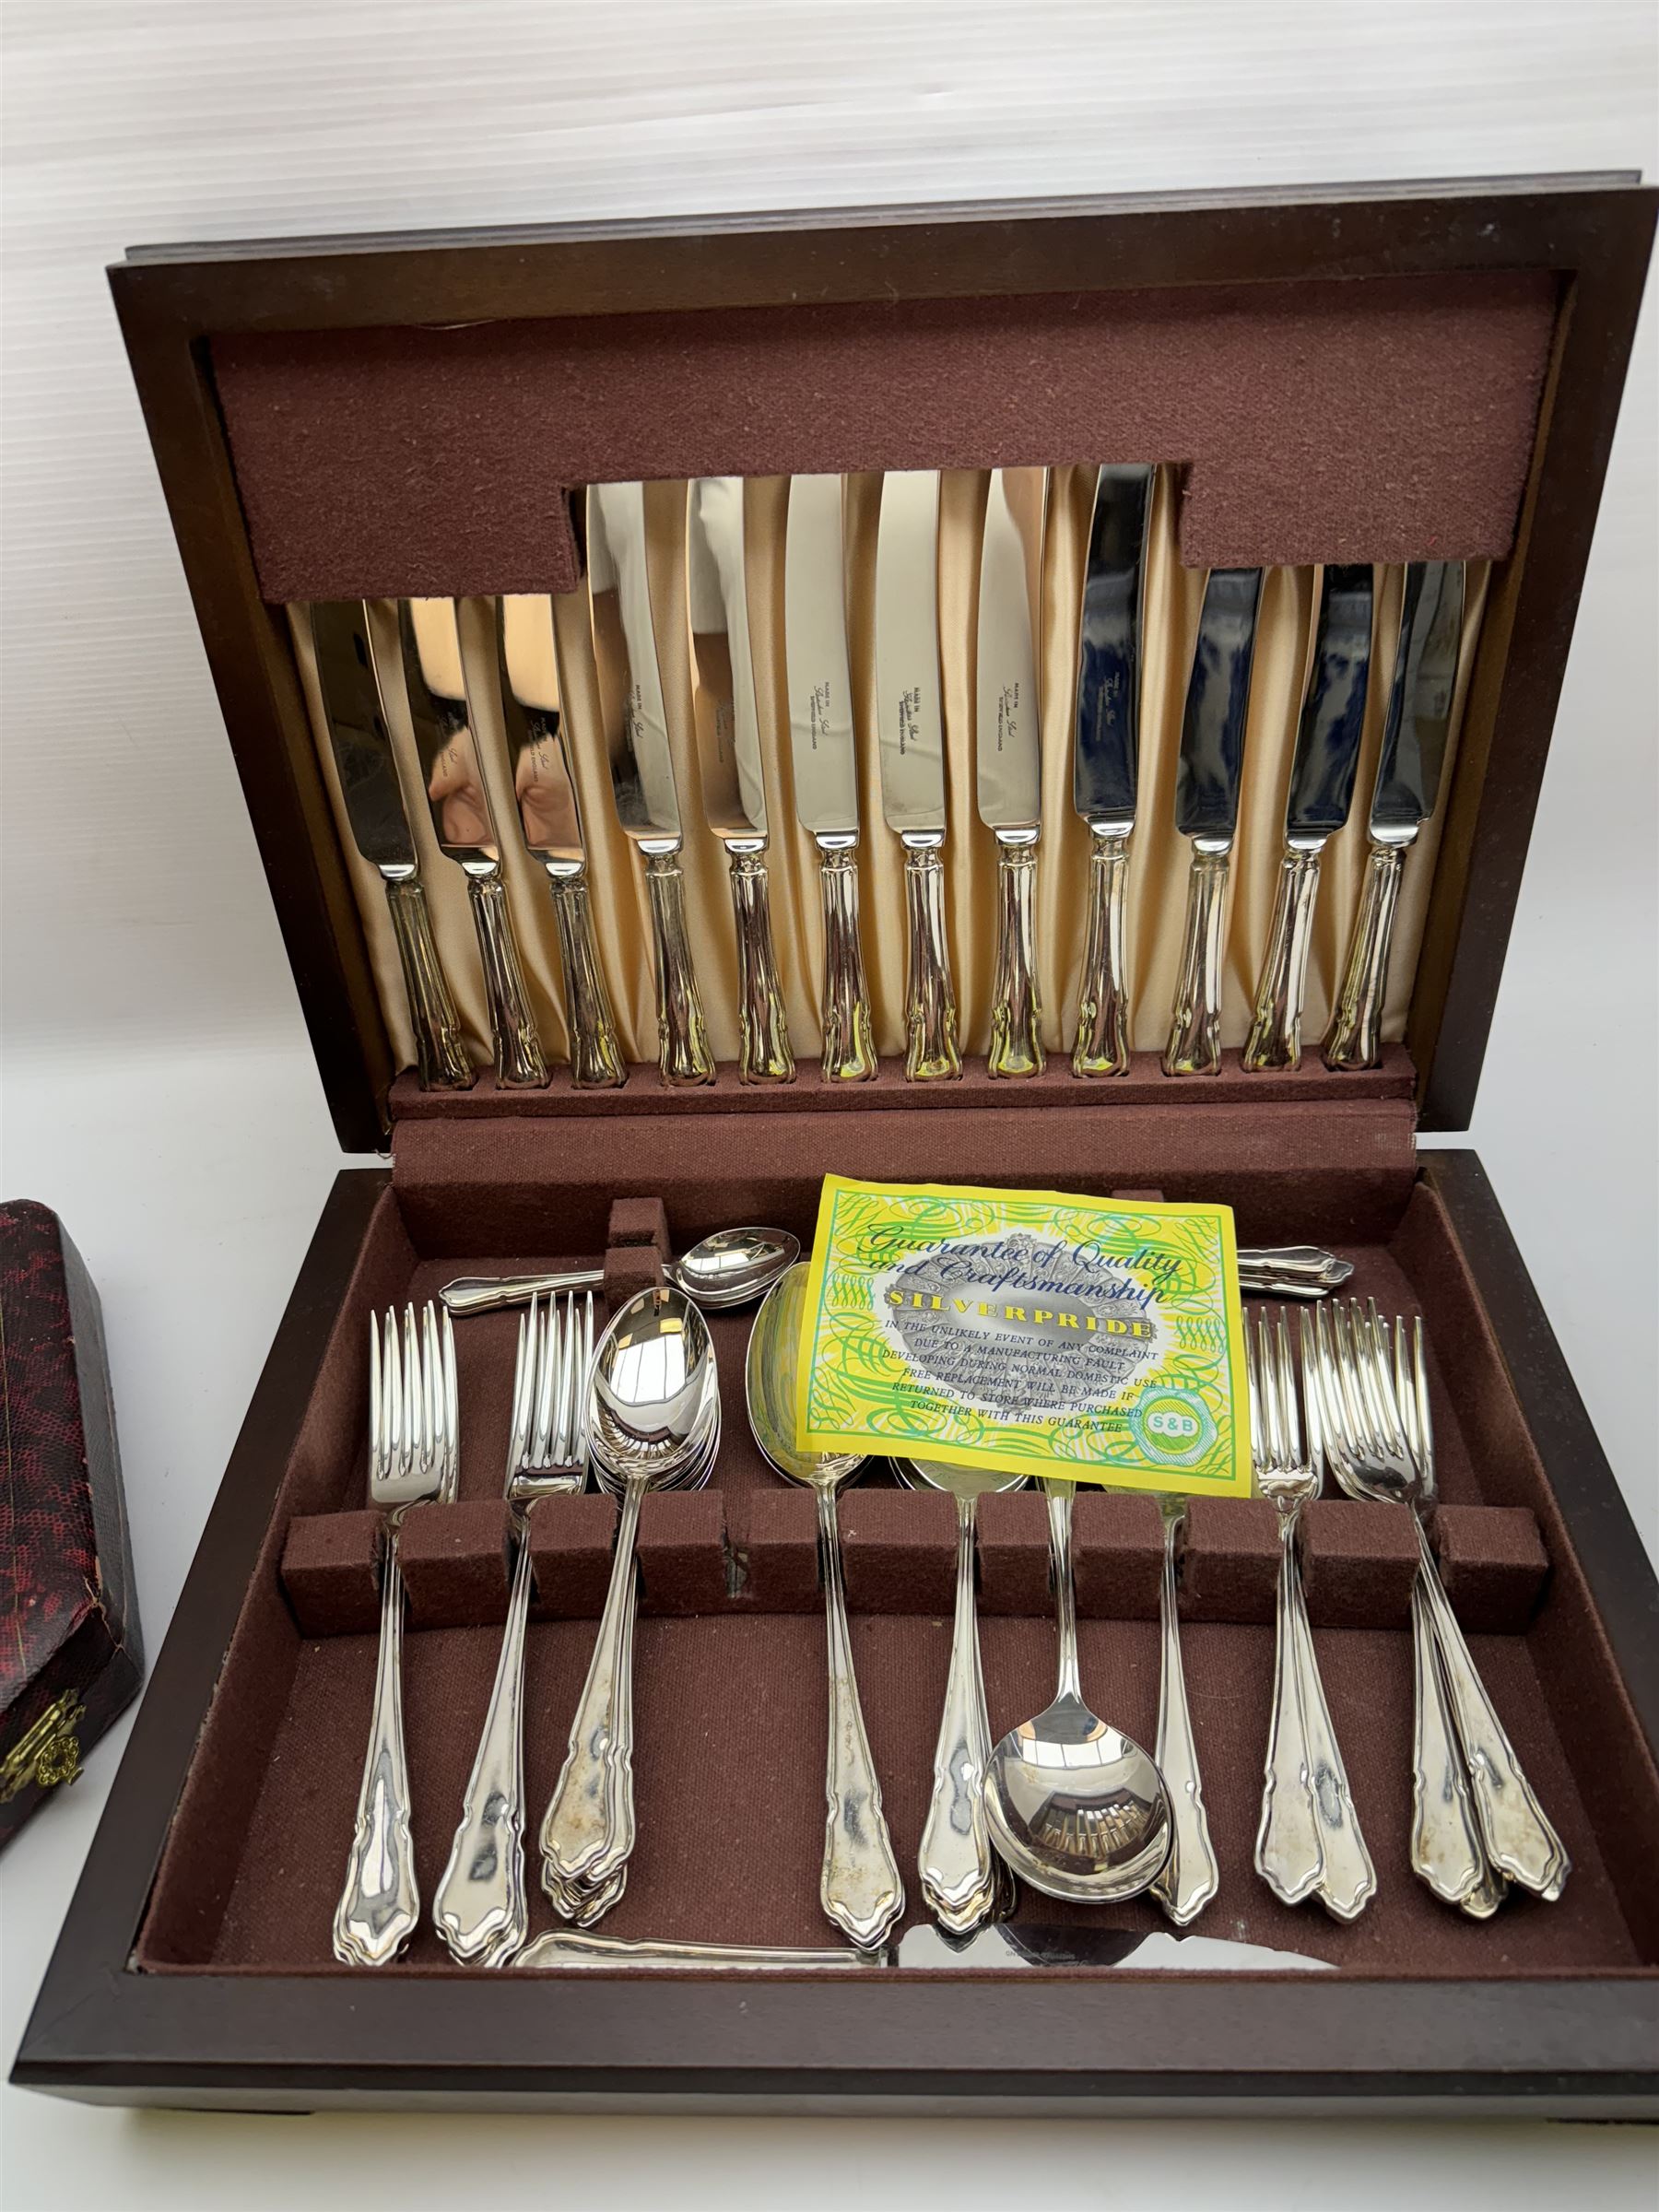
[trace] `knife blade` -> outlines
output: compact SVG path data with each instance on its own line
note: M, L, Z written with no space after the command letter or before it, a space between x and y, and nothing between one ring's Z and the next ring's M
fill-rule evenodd
M423 601L418 627L415 603L406 599L397 605L401 668L407 707L429 814L439 848L465 876L483 970L494 1050L496 1082L503 1088L543 1088L549 1078L510 915L500 848L465 686L453 602Z
M936 471L889 472L883 478L877 545L876 634L879 768L885 820L904 845L909 949L906 1015L908 1039L906 1075L908 1081L955 1079L962 1074L946 924L943 849L947 819L937 592L940 478Z
M1219 1073L1220 983L1224 944L1225 895L1236 823L1262 580L1260 569L1216 569L1207 579L1184 706L1176 791L1176 827L1193 843L1183 947L1162 1067L1169 1076Z
M768 830L760 737L747 605L743 480L736 477L695 478L688 487L687 508L687 587L692 642L696 739L706 818L726 851L738 948L740 1049L738 1079L745 1083L793 1082L795 1071L773 944L766 863Z
M1129 1007L1125 976L1124 921L1130 840L1137 806L1140 648L1144 617L1146 551L1156 472L1150 465L1103 465L1097 470L1084 568L1074 740L1073 802L1091 839L1089 908L1072 1067L1079 1079L1124 1074L1129 1069Z
M527 853L547 872L560 951L572 1083L578 1088L619 1087L627 1079L607 990L594 944L581 815L573 774L557 632L547 599L505 595L495 602L494 635L497 677L520 830ZM516 669L509 641L516 632L523 645Z
M982 548L977 631L976 798L981 819L994 831L998 846L998 934L988 1073L994 1077L1040 1075L1045 1063L1035 947L1035 890L1041 825L1041 727L1037 674L1041 641L1042 563L1047 472L1041 469L996 469L991 474Z
M1257 987L1252 1028L1243 1053L1244 1068L1295 1067L1300 1064L1301 1009L1323 851L1329 838L1345 825L1350 809L1363 735L1372 636L1374 576L1369 565L1325 567L1321 582L1312 671L1301 708L1287 804L1286 836L1267 947Z
M1325 1065L1334 1069L1365 1068L1378 1065L1394 924L1406 855L1437 803L1453 709L1466 584L1464 562L1412 562L1406 572L1400 632L1369 821L1369 849L1359 903L1335 1005L1322 1051Z
M385 888L414 1031L419 1083L423 1088L466 1088L475 1081L454 1004L436 950L382 692L365 601L313 601L309 612L319 688L348 823L360 855L378 870Z
M614 801L619 824L643 857L653 930L661 1081L669 1088L712 1083L714 1074L686 921L680 817L649 588L642 482L591 486L586 509L591 618Z
M824 948L821 1013L823 1076L829 1082L868 1081L877 1074L873 1021L859 932L857 859L859 830L857 768L846 627L842 478L836 474L794 477L789 488L784 561L784 651L796 817L818 848Z

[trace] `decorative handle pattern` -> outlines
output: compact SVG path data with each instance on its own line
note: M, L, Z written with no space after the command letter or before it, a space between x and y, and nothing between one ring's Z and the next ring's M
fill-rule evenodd
M1183 942L1169 1038L1162 1058L1163 1072L1171 1076L1219 1073L1220 994L1225 896L1230 863L1230 853L1205 850L1195 845L1190 868Z
M487 876L468 875L473 915L480 952L494 1047L496 1080L503 1088L546 1088L550 1076L525 985L522 964L507 905L505 885L498 870Z
M853 1943L865 1949L878 1947L904 1909L903 1888L887 1826L859 1700L846 1613L834 1489L826 1485L817 1488L820 1547L825 1584L829 1663L829 1739L826 1778L827 1820L819 1897L825 1913Z
M1150 1888L1168 1917L1178 1925L1187 1925L1217 1894L1219 1868L1211 1842L1186 1692L1177 1611L1175 1554L1179 1516L1172 1514L1165 1520L1160 1614L1161 1669L1155 1762L1163 1777L1171 1807L1173 1838L1170 1857Z
M1079 1078L1116 1076L1128 1072L1130 1062L1128 994L1125 979L1125 915L1129 857L1129 835L1093 832L1091 841L1088 915L1077 1034L1072 1058L1073 1074Z
M959 1078L962 1072L958 1039L958 1019L946 927L943 862L937 843L907 843L905 870L909 942L909 958L906 1016L908 1037L906 1079L923 1081Z
M1427 1602L1459 1740L1468 1773L1474 1808L1489 1866L1549 1902L1559 1898L1571 1867L1570 1858L1532 1789L1476 1668L1438 1575L1420 1522L1418 1536L1422 1571L1418 1585Z
M418 1080L422 1088L470 1088L477 1078L463 1040L459 1019L432 938L429 909L419 877L412 875L384 878L387 900L403 972L418 1055Z
M1324 1065L1332 1069L1354 1070L1376 1066L1381 1057L1381 1029L1387 982L1392 935L1406 845L1373 843L1370 846L1360 900L1337 999L1323 1046Z
M1312 1798L1319 1828L1323 1868L1317 1892L1329 1913L1345 1923L1355 1919L1376 1891L1377 1881L1373 1864L1364 1841L1319 1673L1298 1569L1293 1594L1294 1624L1300 1672L1300 1693Z
M561 961L572 1082L578 1088L622 1087L626 1080L626 1070L615 1028L612 1006L596 951L585 867L549 877Z
M1034 832L998 836L998 932L988 1074L995 1078L1040 1075L1046 1063L1041 1034L1041 1011L1037 982L1034 905L1039 842Z
M625 1491L610 1583L592 1659L571 1732L568 1752L540 1834L545 1889L566 1918L571 1884L592 1893L624 1866L633 1848L635 1826L632 1789L632 1646L636 1594L634 1548L645 1481L636 1477Z
M795 1065L788 1036L787 1018L778 975L771 917L768 876L761 851L728 847L729 875L737 936L740 1032L739 1080L745 1084L788 1083L794 1079Z
M653 923L661 1080L671 1088L712 1083L715 1074L691 954L684 901L684 881L677 843L670 849L647 853L645 870Z
M419 1903L411 1832L411 1797L402 1718L401 1669L404 1588L397 1556L398 1528L395 1515L388 1524L382 1575L379 1649L371 1722L345 1887L334 1917L333 1947L336 1959L348 1965L374 1968L397 1957L418 1924Z
M850 840L833 844L820 840L819 880L824 943L824 971L822 998L823 1074L826 1082L852 1082L874 1079L878 1071L873 1020L860 937L856 841Z
M457 1961L496 1967L507 1964L524 1944L528 1931L528 1904L522 1842L524 1822L522 1710L525 1633L533 1578L527 1517L516 1560L502 1644L485 1724L465 1796L463 1815L434 1902L434 1922L442 1939Z
M983 1922L994 1903L996 1869L983 1803L983 1788L991 1753L974 1598L974 1500L958 1496L955 1615L947 1691L934 1760L934 1787L919 1854L919 1871L924 1900L939 1924L953 1935L968 1935Z
M1281 861L1267 949L1255 996L1253 1024L1243 1054L1243 1065L1251 1071L1300 1065L1300 1029L1308 957L1319 884L1321 852L1287 848Z
M1422 1567L1412 1597L1414 1671L1413 1819L1410 1852L1412 1868L1438 1898L1454 1907L1481 1891L1488 1879L1488 1868L1437 1653L1428 1599L1420 1585Z
M1275 1673L1262 1812L1255 1850L1255 1867L1270 1888L1288 1905L1299 1904L1316 1889L1325 1866L1312 1785L1312 1759L1305 1725L1297 1615L1300 1597L1300 1571L1295 1548L1295 1513L1282 1511L1279 1521L1280 1561L1277 1597Z

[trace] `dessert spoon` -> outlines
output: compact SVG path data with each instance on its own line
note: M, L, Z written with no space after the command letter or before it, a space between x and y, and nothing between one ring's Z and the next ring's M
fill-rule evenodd
M742 1227L715 1232L695 1243L678 1261L665 1261L663 1272L671 1285L705 1310L724 1310L759 1300L799 1257L799 1241L790 1231L760 1227ZM604 1288L603 1268L581 1268L546 1274L456 1278L441 1288L440 1299L452 1314L462 1316L529 1302L533 1297Z

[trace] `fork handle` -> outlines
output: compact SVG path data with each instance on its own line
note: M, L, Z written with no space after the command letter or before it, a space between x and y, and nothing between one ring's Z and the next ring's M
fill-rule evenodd
M379 1651L371 1723L345 1888L334 1921L333 1946L335 1957L347 1965L372 1967L385 1964L399 1954L418 1924L420 1911L411 1831L410 1790L402 1718L401 1666L404 1588L398 1559L398 1527L395 1519L388 1526L382 1589Z
M1559 1898L1571 1867L1570 1858L1532 1789L1476 1668L1440 1579L1420 1520L1417 1523L1422 1572L1418 1583L1427 1601L1459 1740L1466 1764L1476 1816L1489 1865L1548 1902Z
M1280 1559L1276 1608L1277 1628L1273 1700L1265 1776L1265 1784L1255 1852L1255 1866L1269 1888L1288 1905L1298 1904L1314 1891L1324 1870L1324 1852L1312 1785L1312 1759L1306 1734L1297 1612L1301 1594L1293 1512L1282 1512L1279 1520Z
M952 1935L967 1935L987 1919L994 1902L995 1865L983 1803L983 1786L991 1751L974 1601L974 1500L971 1497L958 1496L955 1612L947 1692L934 1759L934 1786L919 1853L919 1871L924 1899L939 1924Z
M524 1823L522 1711L525 1633L533 1579L527 1513L516 1560L502 1644L484 1727L465 1792L463 1814L434 1902L434 1921L441 1936L457 1961L496 1967L506 1965L523 1946L528 1934L528 1909L522 1842Z
M636 1595L634 1553L644 1479L630 1477L624 1497L610 1583L591 1663L570 1735L568 1752L541 1832L545 1890L564 1916L573 1888L587 1894L586 1901L627 1863L634 1844L635 1822L632 1786L632 1646Z
M827 1916L861 1949L879 1947L904 1909L904 1892L883 1811L882 1798L862 1713L846 1613L834 1490L827 1485L817 1488L820 1553L824 1571L829 1663L829 1738L826 1780L827 1818L819 1898Z
M1170 1921L1180 1926L1189 1924L1218 1892L1218 1867L1209 1833L1185 1684L1177 1611L1175 1554L1179 1515L1165 1518L1160 1606L1161 1671L1155 1762L1165 1782L1172 1810L1173 1841L1169 1860L1150 1888Z
M1488 1871L1437 1653L1429 1599L1421 1586L1423 1570L1420 1566L1412 1595L1414 1675L1413 1819L1409 1857L1415 1873L1444 1903L1457 1905L1480 1888Z
M1295 1631L1298 1639L1303 1713L1312 1798L1319 1826L1324 1868L1316 1892L1332 1916L1345 1923L1354 1920L1377 1890L1376 1872L1362 1835L1319 1671L1298 1573L1295 1595Z

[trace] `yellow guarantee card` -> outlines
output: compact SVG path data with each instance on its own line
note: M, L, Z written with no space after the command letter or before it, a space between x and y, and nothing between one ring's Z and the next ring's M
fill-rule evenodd
M804 1308L797 1427L805 1449L895 1453L1136 1489L1189 1495L1247 1496L1252 1488L1242 1335L1232 1216L1228 1207L1100 1200L1055 1194L933 1184L890 1186L831 1176L824 1183Z

